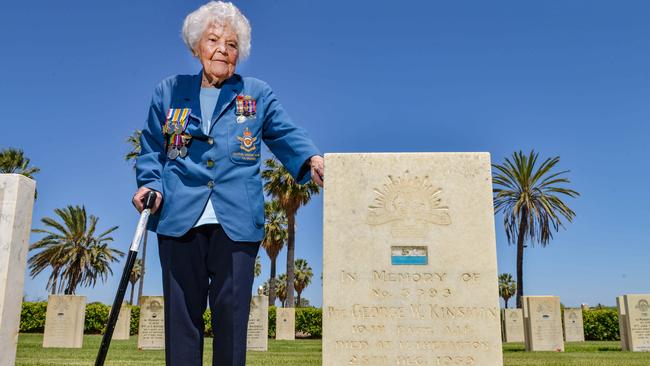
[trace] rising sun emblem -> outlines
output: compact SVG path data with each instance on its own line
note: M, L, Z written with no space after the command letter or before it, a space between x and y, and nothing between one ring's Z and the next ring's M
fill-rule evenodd
M442 189L434 187L429 181L429 177L411 177L407 175L400 177L395 177L388 175L388 182L381 187L374 190L377 195L373 203L369 208L367 223L374 226L391 223L391 233L393 237L418 238L424 237L432 224L437 225L450 225L451 221L448 206L443 206L441 197Z

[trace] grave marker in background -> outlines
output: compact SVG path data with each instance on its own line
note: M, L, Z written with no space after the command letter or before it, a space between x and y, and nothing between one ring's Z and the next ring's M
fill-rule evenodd
M0 366L14 366L19 330L26 264L26 259L28 251L34 199L35 181L18 174L0 174Z
M86 305L86 296L62 295L49 295L48 300L43 341L43 348L82 348Z
M140 311L140 318L138 340L138 349L142 350L153 349L165 349L164 318L164 298L161 296L141 296L140 299L141 306Z

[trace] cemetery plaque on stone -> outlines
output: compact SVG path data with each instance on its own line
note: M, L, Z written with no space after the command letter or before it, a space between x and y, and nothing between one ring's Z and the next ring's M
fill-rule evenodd
M276 308L276 340L295 340L295 308Z
M624 300L624 296L618 296L616 300L617 304L619 325L619 332L621 341L621 345L622 351L630 351L629 346L627 326L628 326L627 317L625 310Z
M503 309L504 335L504 341L508 343L511 342L524 342L524 334L523 313L522 309Z
M138 349L142 350L155 349L165 349L164 318L164 298L161 296L141 296L140 301L141 305L138 341Z
M13 366L15 362L22 303L27 254L29 246L29 238L31 226L35 186L34 181L21 175L15 174L0 174L0 366Z
M498 296L490 159L487 153L379 153L375 154L326 154L328 176L324 190L324 278L323 301L323 366L358 365L388 366L397 365L464 365L499 366L503 364Z
M564 327L565 341L570 342L585 342L582 308L564 308Z
M112 338L114 340L129 340L130 336L130 325L131 307L127 304L123 304L120 310Z
M247 340L247 350L252 351L268 351L268 297L263 295L252 296L248 323Z
M625 309L627 317L628 345L630 350L634 352L650 352L650 294L635 295L625 295L624 297Z
M43 343L43 348L81 348L83 344L83 336L85 316L86 300L86 296L62 295L50 295L48 298Z
M560 314L560 301L559 297L553 296L532 296L526 298L527 304L528 320L528 328L527 330L529 338L527 342L527 351L564 351L564 344L562 326L562 322Z

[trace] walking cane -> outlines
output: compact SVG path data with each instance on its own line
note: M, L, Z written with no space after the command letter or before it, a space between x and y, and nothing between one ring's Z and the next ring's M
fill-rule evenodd
M96 359L95 366L103 366L108 350L120 310L128 284L131 272L138 254L138 250L144 234L151 211L156 199L156 192L150 191L145 198L144 209L141 213L134 237L129 251L126 263L119 285L118 290L111 309L106 330L103 336L99 351Z

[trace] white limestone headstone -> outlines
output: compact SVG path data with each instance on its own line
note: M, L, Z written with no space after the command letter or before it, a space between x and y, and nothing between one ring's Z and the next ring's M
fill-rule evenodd
M21 175L13 174L0 174L0 366L14 366L18 338L26 262L28 250L34 200L35 185L34 181Z
M624 296L625 311L627 316L628 345L631 352L650 352L650 294L629 294Z
M86 296L64 295L50 295L48 298L43 343L43 348L82 348L86 305Z
M247 336L247 350L252 351L268 351L268 297L263 295L252 296L248 323Z
M564 344L559 296L531 296L526 298L527 303L526 310L528 314L527 321L527 333L528 339L526 343L527 347L527 351L556 351L560 352L564 351Z
M503 309L503 320L504 342L508 343L513 342L525 342L524 335L523 313L522 309Z
M622 351L630 351L629 344L627 326L628 328L627 314L626 316L624 301L624 296L618 296L616 300L618 312L619 328L619 332L621 344Z
M164 314L164 298L161 296L141 296L140 301L141 305L140 310L139 331L138 338L138 349L142 350L161 349L165 349Z
M360 365L466 365L499 366L503 364L498 291L494 216L490 158L488 153L364 153L360 154L326 154L325 158L328 174L324 189L323 366Z
M295 308L276 308L276 340L295 340Z
M566 342L585 342L584 328L582 308L564 308L564 333Z
M130 326L131 310L131 306L125 303L121 307L115 327L112 338L114 340L130 340Z

